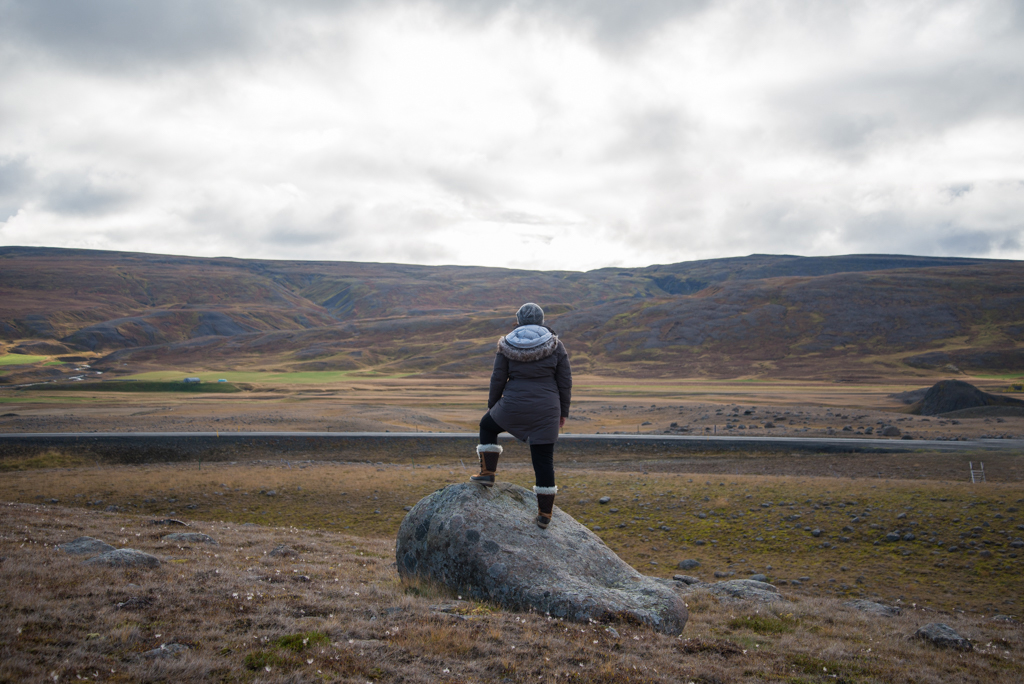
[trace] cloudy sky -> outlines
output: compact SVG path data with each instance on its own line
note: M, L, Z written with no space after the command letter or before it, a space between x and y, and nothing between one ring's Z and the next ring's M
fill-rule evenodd
M472 264L577 270L764 253L817 255L867 252L1024 258L1024 4L1017 0L930 1L704 0L217 0L0 0L0 244L78 247L214 256Z

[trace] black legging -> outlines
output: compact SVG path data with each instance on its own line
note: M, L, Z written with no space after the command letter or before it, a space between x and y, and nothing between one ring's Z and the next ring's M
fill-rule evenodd
M535 473L536 485L540 487L555 487L555 481L553 463L554 443L550 444L530 444L531 458ZM480 421L479 444L497 444L498 433L506 431L495 422L488 411Z

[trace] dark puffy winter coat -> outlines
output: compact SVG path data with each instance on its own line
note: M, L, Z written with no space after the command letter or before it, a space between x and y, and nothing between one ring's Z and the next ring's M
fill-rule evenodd
M554 335L544 343L531 349L522 349L511 345L504 336L499 340L491 378L488 405L490 415L498 425L518 439L533 444L552 444L557 440L559 433L559 417L569 416L572 382L571 370L567 353L561 341Z

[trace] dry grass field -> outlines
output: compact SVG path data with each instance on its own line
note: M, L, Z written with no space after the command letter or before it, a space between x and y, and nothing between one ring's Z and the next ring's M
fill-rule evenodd
M383 682L570 681L593 682L1018 682L1024 679L1024 635L1021 630L1024 552L1012 543L1024 536L1024 486L1012 479L979 486L937 480L684 473L654 470L655 459L627 471L563 454L557 505L593 529L622 557L646 574L670 578L683 558L702 563L689 573L709 582L764 572L788 600L773 604L727 603L700 589L686 596L692 619L679 639L626 625L577 625L462 601L435 588L402 586L393 565L393 541L406 507L436 488L469 476L471 464L456 457L422 459L417 466L383 454L361 454L379 463L270 461L125 467L83 465L71 456L51 453L4 473L0 488L0 558L1 681L93 681ZM152 553L165 561L155 570L95 569L53 548L83 534ZM973 653L943 651L908 636L928 622L945 622L975 642ZM219 540L219 546L169 544L161 537L187 528L151 525L152 519L178 518ZM843 604L856 597L902 607L898 617L870 617ZM531 485L523 454L511 453L501 475L520 484ZM154 659L141 654L168 642L188 645L183 655ZM297 553L283 558L267 555L282 543ZM897 529L901 540L885 541Z
M319 377L318 384L288 382L286 373L277 380L247 385L244 392L227 394L90 392L87 385L77 385L75 391L0 389L0 432L149 431L400 431L473 432L486 408L487 377L457 378L395 377L351 374L341 378ZM1001 437L1024 438L1024 416L945 418L906 415L906 405L891 395L930 386L932 379L898 378L885 383L840 383L823 381L691 380L624 379L582 375L575 379L572 410L565 433L621 432L782 436L836 436L869 438L884 424L894 424L915 439ZM1005 380L969 378L980 387L994 392L1008 386ZM164 379L189 373L155 374Z

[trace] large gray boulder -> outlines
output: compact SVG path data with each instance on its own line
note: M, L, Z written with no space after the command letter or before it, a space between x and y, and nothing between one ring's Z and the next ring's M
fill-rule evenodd
M537 511L536 497L531 491L507 482L488 488L472 482L447 486L422 499L404 518L397 537L396 552L398 571L404 580L438 583L469 597L491 601L512 610L532 610L575 621L620 621L645 623L663 634L680 634L689 616L684 601L671 589L641 574L618 557L596 535L556 506L550 526L544 531L534 523Z

